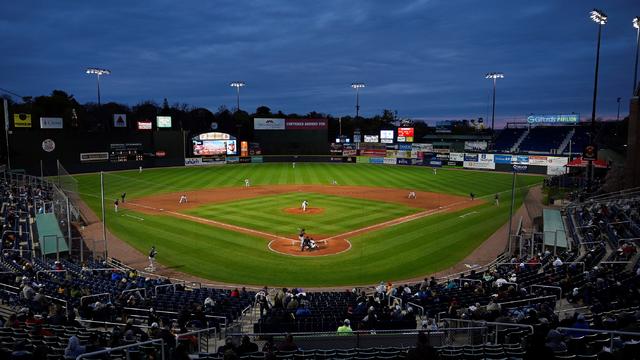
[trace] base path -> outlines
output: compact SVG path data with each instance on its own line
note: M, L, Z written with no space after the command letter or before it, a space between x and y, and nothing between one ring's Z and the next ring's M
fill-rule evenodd
M289 185L280 186L261 186L234 188L208 189L186 192L163 194L134 199L122 205L151 215L164 214L255 236L269 240L268 249L277 253L295 256L322 256L339 254L349 250L352 246L347 238L397 225L438 213L453 211L481 204L485 201L478 200L472 201L465 197L426 192L416 192L416 198L408 199L408 190L368 187L344 186ZM186 214L181 211L213 203L221 203L270 195L295 193L296 192L308 192L396 203L424 210L413 214L332 236L313 235L320 248L309 252L300 251L300 242L294 233L289 238L261 231ZM325 209L317 208L309 208L304 212L299 208L286 208L283 212L304 216L322 213ZM188 203L180 203L179 199L185 195L188 199Z

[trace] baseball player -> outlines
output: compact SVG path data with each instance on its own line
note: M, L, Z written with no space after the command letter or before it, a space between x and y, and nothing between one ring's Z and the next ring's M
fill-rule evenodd
M127 192L123 192L121 195L121 202L124 204L125 203L126 193Z
M472 191L470 194L470 197L472 201L475 200L475 195Z
M186 203L188 202L187 196L183 194L183 196L182 194L179 200L179 204Z
M499 195L500 194L496 193L494 199L496 207L497 206L499 206Z
M245 185L245 187L250 187L250 182L248 178L247 177L244 181Z
M305 236L305 229L300 229L299 235L298 237L300 242L301 250L302 251L304 251L304 246L305 240L304 242Z
M139 174L142 173L142 169L143 170L142 166L139 166Z
M156 249L153 245L149 253L148 258L150 262L150 264L148 268L147 269L151 272L155 271L155 258L157 254L157 250Z
M295 160L293 163L292 161L292 168L294 168L295 170L296 164Z
M334 178L331 182L332 185L337 185L338 184L336 180Z
M435 167L431 168L433 169L433 174L436 175L437 175L437 168Z
M114 202L114 209L117 214L118 210L119 201L117 198Z
M302 203L301 207L303 212L306 212L308 205L308 201L306 200L305 199Z
M416 195L415 191L411 191L410 193L409 191L408 198L411 199L416 199Z

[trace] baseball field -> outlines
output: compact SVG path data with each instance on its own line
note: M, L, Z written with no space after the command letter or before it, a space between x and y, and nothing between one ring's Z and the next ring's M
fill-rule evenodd
M150 169L104 173L104 184L107 226L110 232L145 255L153 244L159 249L158 263L177 271L218 282L255 285L335 286L368 284L409 279L442 270L457 264L508 221L512 174L439 168L436 175L431 168L359 164L298 163L295 168L289 163L273 163ZM82 198L98 216L101 212L99 174L75 175ZM529 187L541 182L541 176L517 176L515 205L519 207ZM319 249L301 251L297 235L302 227L316 242ZM115 211L113 202L125 192L127 201ZM411 190L417 193L415 200L406 197ZM306 211L302 211L301 204L305 199L309 205ZM499 206L495 205L495 194L499 194ZM180 204L179 200L184 195L188 202ZM470 199L469 193L475 193L475 200ZM245 179L249 180L250 186L245 188Z

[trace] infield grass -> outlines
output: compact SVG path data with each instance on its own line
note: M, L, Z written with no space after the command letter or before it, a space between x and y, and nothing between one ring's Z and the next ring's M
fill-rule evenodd
M398 204L322 194L301 192L296 192L255 198L203 206L183 212L188 214L239 226L259 230L281 236L295 236L301 228L305 229L311 234L320 235L334 235L419 212L422 209L412 208ZM310 207L322 209L320 214L293 214L283 211L292 208L299 209L302 199L309 201Z
M159 249L158 259L160 263L200 277L230 283L261 285L316 286L333 286L371 284L383 280L396 280L417 277L444 269L459 262L499 228L508 221L511 181L511 174L443 169L434 176L429 168L357 164L324 164L298 163L293 170L290 164L245 164L198 168L145 169L142 174L132 171L105 174L105 194L108 199L114 199L125 191L131 199L153 194L208 188L241 186L243 179L248 178L256 185L285 184L329 184L333 178L341 185L359 185L421 190L460 195L466 195L470 192L487 199L488 203L453 213L437 214L351 238L352 250L338 255L321 257L294 257L270 252L267 248L267 240L169 216L153 216L129 210L115 214L111 206L107 206L107 227L116 235L143 253L154 243ZM77 175L79 192L95 213L100 214L99 174ZM541 182L542 176L518 176L515 204L519 207L528 186ZM270 227L271 231L285 231L289 234L288 226L273 222ZM493 194L501 192L501 207L491 205ZM194 211L209 211L211 207L207 206ZM300 206L298 197L291 207ZM252 217L252 211L246 211L246 217ZM314 208L316 200L309 200ZM277 196L286 198L287 194Z

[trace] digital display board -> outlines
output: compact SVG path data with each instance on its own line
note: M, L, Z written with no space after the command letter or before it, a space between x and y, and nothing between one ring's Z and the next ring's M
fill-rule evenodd
M413 142L414 140L414 128L398 128L398 132L397 141L400 142Z
M138 130L152 130L152 122L150 121L138 121L137 124Z
M172 126L172 120L170 116L157 116L157 127L160 128L171 128Z
M236 140L193 140L193 154L196 156L228 155L236 155L237 151L236 144Z
M383 143L393 143L394 141L394 131L392 130L381 130L380 133L380 142Z
M578 123L580 120L580 114L553 114L551 115L529 115L527 118L527 122L530 124L559 124L557 123L564 124L568 123L571 124Z

